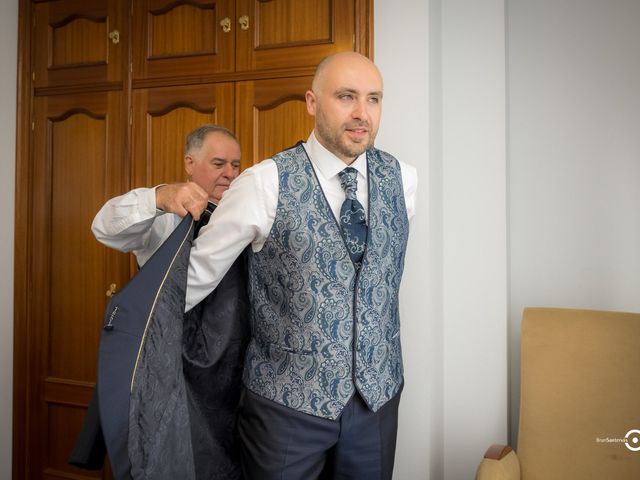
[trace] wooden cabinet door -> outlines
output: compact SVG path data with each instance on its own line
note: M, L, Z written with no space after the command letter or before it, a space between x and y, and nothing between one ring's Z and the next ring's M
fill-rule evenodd
M314 66L324 57L337 51L354 50L356 42L355 0L238 0L236 15L245 24L241 26L238 22L236 65L237 71Z
M126 0L61 0L34 4L33 42L36 47L33 51L34 63L35 88L74 85L88 83L122 82L126 74L128 50L128 12Z
M197 75L210 75L234 70L235 31L234 18L235 0L133 0L133 80L165 77L181 77ZM221 23L228 19L229 32Z
M150 186L165 183L185 180L184 159L184 145L187 134L200 125L207 123L217 123L233 130L234 100L234 89L230 83L133 90L133 97L133 167L133 187Z
M110 478L109 472L86 472L68 466L67 459L81 427L96 377L96 360L107 291L112 283L119 289L133 273L131 257L100 245L90 232L91 220L106 200L136 187L184 180L183 147L186 134L203 123L219 123L235 131L242 146L242 169L307 138L313 127L313 118L307 114L304 99L314 66L325 56L338 51L353 50L371 54L372 0L21 0L20 37L31 50L21 54L19 90L25 95L19 106L19 140L16 187L22 228L17 228L16 284L25 286L16 297L16 346L14 358L14 476L21 479Z
M128 179L124 145L122 92L46 96L34 98L34 129L32 139L32 203L30 207L30 227L31 259L28 276L31 280L27 346L27 409L30 419L24 428L27 478L95 478L99 473L82 471L68 465L67 460L81 427L96 379L96 355L107 298L105 294L111 283L121 286L129 276L128 256L103 247L94 239L90 228L93 217L107 199L127 189Z
M313 128L314 120L307 112L304 97L305 93L311 86L312 77L306 76L280 79L238 82L236 86L236 131L241 142L242 152L242 165L243 169L295 144L298 140L306 140Z

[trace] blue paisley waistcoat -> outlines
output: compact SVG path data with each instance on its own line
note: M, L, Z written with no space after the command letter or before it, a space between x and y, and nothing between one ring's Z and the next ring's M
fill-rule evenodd
M330 419L336 419L356 389L372 410L376 411L397 393L404 378L399 331L398 298L409 228L399 163L390 154L374 149L367 150L369 200L368 213L368 234L362 266L358 274L348 254L340 229L321 188L304 147L300 144L274 156L279 176L279 197L275 219L269 236L261 250L249 256L249 293L251 301L251 338L245 362L244 383L254 393L301 412Z

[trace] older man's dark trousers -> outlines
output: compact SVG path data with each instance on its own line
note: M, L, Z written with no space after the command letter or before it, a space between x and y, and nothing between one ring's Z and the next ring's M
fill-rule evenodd
M247 480L363 480L390 480L392 476L396 443L398 410L400 392L375 413L371 411L357 392L351 398L336 421L302 413L269 400L255 394L245 388L242 400L239 421L239 430L242 443L242 459L244 475Z

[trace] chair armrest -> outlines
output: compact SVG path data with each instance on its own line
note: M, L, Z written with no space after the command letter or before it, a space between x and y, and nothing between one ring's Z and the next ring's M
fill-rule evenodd
M477 469L476 480L520 480L520 467L518 457L510 446L493 444L486 452L482 461Z

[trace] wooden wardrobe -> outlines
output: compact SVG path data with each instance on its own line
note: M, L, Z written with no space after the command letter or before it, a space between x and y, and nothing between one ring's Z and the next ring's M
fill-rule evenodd
M65 463L81 425L96 380L96 351L108 295L125 284L135 270L131 257L100 246L89 230L93 216L107 199L136 187L185 179L182 160L185 135L198 125L213 121L236 131L242 146L243 169L308 136L314 120L307 115L304 100L316 63L331 52L350 50L372 56L373 0L20 0L16 217L13 479L62 479L111 478L107 467L101 472L85 472Z

